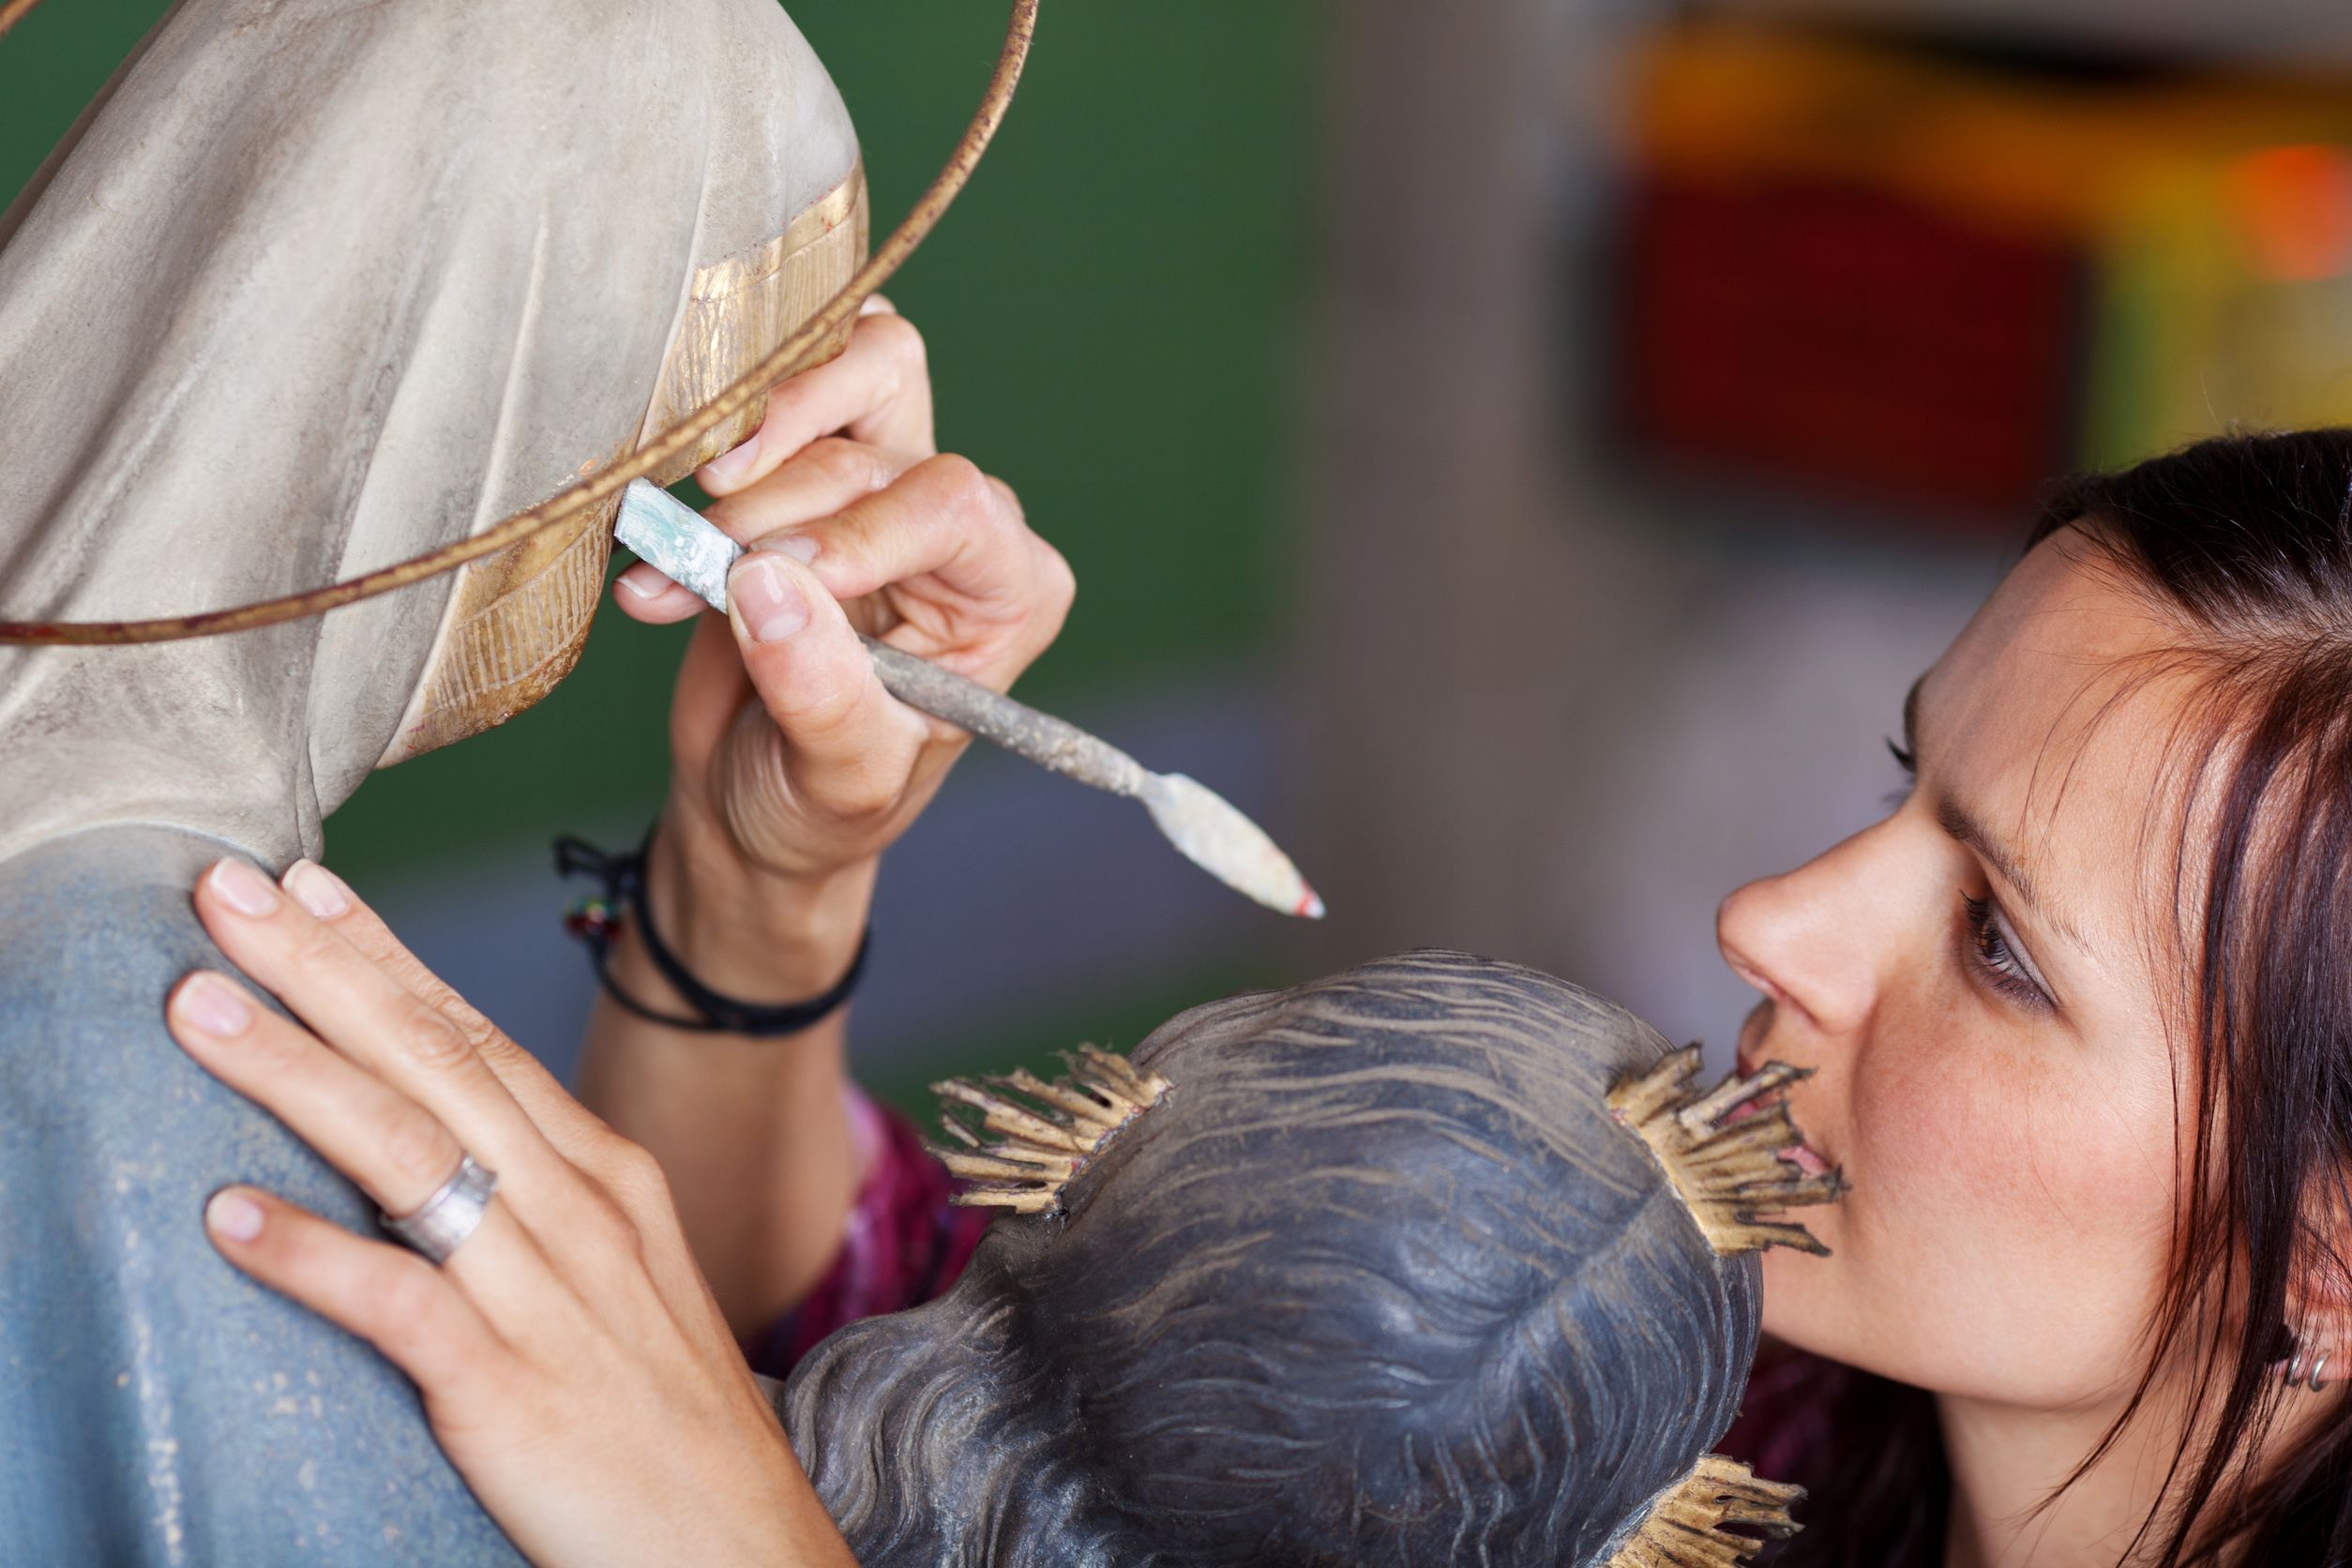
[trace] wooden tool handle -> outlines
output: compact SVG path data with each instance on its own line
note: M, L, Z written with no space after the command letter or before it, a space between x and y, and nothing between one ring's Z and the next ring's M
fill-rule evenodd
M1077 780L1124 796L1140 796L1153 776L1131 757L1070 723L1040 712L930 662L871 638L865 639L883 686L903 702L991 742L1039 765Z

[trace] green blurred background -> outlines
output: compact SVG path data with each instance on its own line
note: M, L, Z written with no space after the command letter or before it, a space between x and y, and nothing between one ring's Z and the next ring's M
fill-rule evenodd
M995 150L947 224L891 290L931 345L942 440L1016 485L1036 527L1066 553L1082 586L1068 629L1022 690L1132 745L1152 765L1190 770L1259 809L1267 797L1265 667L1279 649L1279 583L1289 553L1314 106L1315 11L1259 0L1189 0L1185 5L1048 7L1023 95ZM965 768L884 890L872 980L858 1029L868 1078L896 1097L942 1067L1095 1038L1128 1044L1169 1008L1272 973L1255 954L1271 917L1191 886L1140 822L991 757ZM388 911L415 945L543 1054L564 1060L589 986L583 960L554 933L567 895L547 867L546 841L565 830L631 840L657 806L667 774L662 722L684 628L644 629L607 609L579 671L552 699L503 730L375 776L328 824L329 861ZM864 140L879 227L895 221L935 172L965 123L1002 41L1003 9L988 0L807 0L791 9L840 85ZM166 4L161 0L50 0L0 46L0 190L16 191ZM1084 961L1033 962L1039 938L1069 923Z

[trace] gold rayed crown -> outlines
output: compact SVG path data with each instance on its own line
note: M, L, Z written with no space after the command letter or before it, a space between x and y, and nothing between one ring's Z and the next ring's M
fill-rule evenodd
M1638 1530L1611 1557L1605 1568L1739 1568L1772 1541L1785 1540L1798 1532L1789 1511L1806 1497L1802 1487L1758 1479L1746 1464L1711 1454L1702 1455L1684 1478L1653 1501Z
M1810 1072L1775 1061L1749 1078L1731 1074L1715 1090L1702 1093L1696 1084L1701 1050L1696 1045L1669 1054L1649 1074L1626 1078L1607 1095L1613 1115L1648 1144L1715 1252L1727 1256L1780 1245L1824 1256L1829 1250L1801 1224L1764 1222L1758 1214L1836 1200L1847 1189L1839 1172L1809 1175L1781 1154L1803 1143L1784 1102L1733 1120L1733 1110L1811 1076Z
M932 1086L942 1098L942 1126L957 1147L934 1145L932 1151L953 1173L973 1184L950 1199L958 1205L996 1207L1021 1214L1059 1213L1068 1183L1124 1126L1165 1097L1172 1086L1168 1079L1140 1070L1124 1058L1087 1045L1064 1057L1070 1074L1049 1084L1025 1070L979 1080L952 1080Z

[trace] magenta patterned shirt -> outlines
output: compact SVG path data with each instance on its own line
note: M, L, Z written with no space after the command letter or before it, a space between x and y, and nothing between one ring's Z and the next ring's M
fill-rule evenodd
M990 1210L957 1207L949 1201L958 1184L927 1150L912 1123L852 1090L848 1098L852 1134L866 1174L832 1267L802 1304L753 1338L746 1348L754 1370L778 1380L823 1338L850 1321L910 1308L943 1293L960 1274L992 1215Z

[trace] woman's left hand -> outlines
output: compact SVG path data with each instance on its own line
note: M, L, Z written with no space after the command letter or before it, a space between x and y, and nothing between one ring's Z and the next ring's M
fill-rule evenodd
M264 1193L235 1186L215 1196L204 1216L215 1244L235 1266L370 1343L418 1383L434 1434L487 1509L531 1559L543 1563L851 1563L689 1256L658 1166L575 1102L538 1063L423 968L332 874L305 861L288 872L283 892L246 863L224 859L199 885L195 908L221 950L303 1021L281 1018L224 974L192 974L173 992L168 1012L174 1038L207 1070L274 1114L362 1187L385 1214L407 1214L441 1187L469 1153L498 1179L486 1216L442 1267L387 1241L356 1236Z

